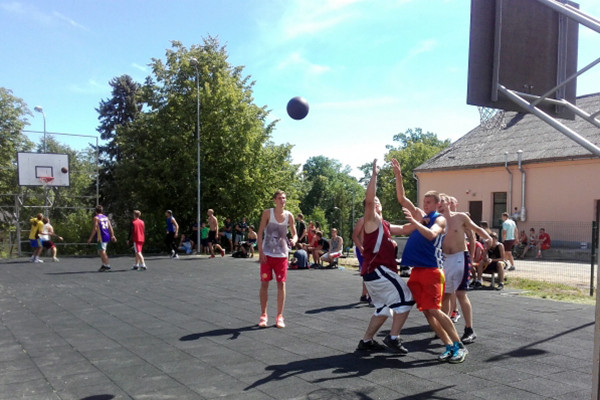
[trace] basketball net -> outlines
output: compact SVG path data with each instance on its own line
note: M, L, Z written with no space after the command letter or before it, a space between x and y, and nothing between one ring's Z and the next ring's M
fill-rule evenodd
M41 182L43 187L46 188L54 179L54 177L39 177L40 182Z
M506 127L504 120L504 116L505 114L504 110L486 107L479 106L478 108L480 116L480 126L484 129L489 131L493 130L497 131Z

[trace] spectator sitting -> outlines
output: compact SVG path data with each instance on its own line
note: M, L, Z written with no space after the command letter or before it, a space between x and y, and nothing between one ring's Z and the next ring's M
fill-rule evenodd
M475 284L475 288L479 288L482 287L482 276L483 272L488 273L498 273L500 281L496 289L501 291L504 287L504 282L505 252L503 244L498 241L498 235L493 231L490 235L492 238L492 243L487 254L484 254L483 259L477 267L477 274Z
M537 253L536 258L542 258L542 251L545 250L549 249L551 246L551 240L549 234L546 233L544 228L540 228L540 233L538 239L536 243Z
M257 242L257 235L255 231L255 229L253 225L248 226L247 242L250 247L250 253L251 253L250 257L254 257L254 248Z
M310 239L309 240L308 245L304 245L305 250L306 250L308 255L310 257L317 246L317 244L318 238L316 234L316 231L313 227L310 231L309 235Z
M321 256L321 260L329 263L328 267L333 267L337 264L337 260L341 255L343 251L343 238L337 234L337 229L333 228L331 231L332 236L329 245L329 251Z
M529 240L524 230L519 231L519 236L517 240L517 243L513 249L513 256L517 258L521 258L522 253L526 248L528 246Z
M306 251L303 247L302 243L296 243L296 251L294 252L292 260L290 264L290 269L309 269L308 259L308 255Z
M313 263L312 267L317 268L322 268L321 261L321 256L329 251L329 244L328 240L324 239L321 231L317 231L315 235L316 245L312 251L312 255L314 263Z
M190 238L190 235L182 234L180 238L180 240L178 248L179 251L183 251L188 255L192 253L194 245L194 241Z
M536 247L537 239L534 228L530 228L530 233L528 237L527 245L523 248L521 254L517 257L520 258L525 258L526 255L530 249L535 249Z
M476 285L477 277L477 271L478 267L483 261L485 253L484 245L479 241L475 241L475 251L473 252L470 251L470 243L471 242L467 241L467 248L470 254L472 254L471 261L471 270L470 272L473 282L471 282L472 285ZM481 287L481 281L480 283L477 287Z

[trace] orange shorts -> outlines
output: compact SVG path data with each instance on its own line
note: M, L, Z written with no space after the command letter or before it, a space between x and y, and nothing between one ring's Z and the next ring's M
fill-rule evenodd
M420 311L432 309L441 309L445 285L445 277L442 269L435 268L413 267L411 273L410 277L407 283L411 291L417 307Z
M275 274L277 282L285 282L287 277L288 262L288 258L278 257L274 257L266 256L267 260L266 263L261 263L260 268L260 281L271 281L273 278L273 271Z

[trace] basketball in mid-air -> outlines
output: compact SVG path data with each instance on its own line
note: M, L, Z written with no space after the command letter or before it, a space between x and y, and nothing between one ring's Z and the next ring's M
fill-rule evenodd
M308 114L309 110L309 105L307 101L303 97L297 96L288 101L287 108L287 113L292 119L299 120L303 119Z
M62 167L61 170L62 173L67 173L68 171L67 167Z

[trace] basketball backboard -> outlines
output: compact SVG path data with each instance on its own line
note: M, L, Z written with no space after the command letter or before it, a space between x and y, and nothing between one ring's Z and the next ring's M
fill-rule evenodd
M67 154L39 153L17 153L18 175L18 182L20 186L64 186L68 187L70 185L69 178L70 171L69 164L69 158Z
M502 85L510 90L531 95L542 96L565 81L569 77L577 72L577 52L579 24L536 0L471 0L471 19L467 100L468 104L511 111L523 111L525 110L498 91L498 86ZM576 80L572 80L550 95L548 99L564 99L571 103L575 103L576 93ZM538 107L549 114L556 117L573 119L575 114L568 108L550 103L542 103ZM578 8L576 3L565 1L568 5Z

